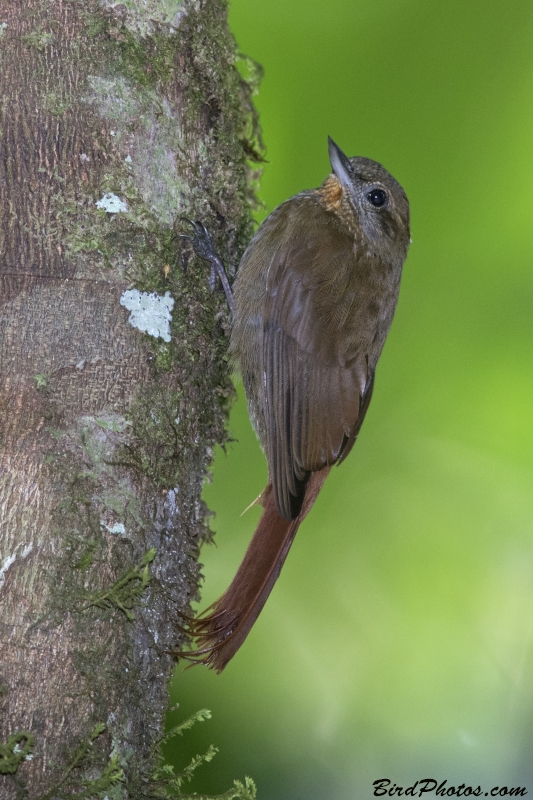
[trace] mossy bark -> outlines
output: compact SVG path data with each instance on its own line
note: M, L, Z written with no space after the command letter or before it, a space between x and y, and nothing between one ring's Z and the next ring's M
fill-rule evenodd
M0 0L0 798L65 798L83 790L97 796L138 798L158 795L152 777L172 663L167 651L179 644L179 614L198 593L198 548L208 534L200 490L215 442L223 442L228 399L232 392L226 361L228 314L223 293L208 291L208 268L176 234L189 231L181 216L203 219L228 263L235 265L250 233L251 174L246 159L258 149L250 86L238 74L223 0L124 0ZM174 298L169 342L133 327L120 300L125 289Z

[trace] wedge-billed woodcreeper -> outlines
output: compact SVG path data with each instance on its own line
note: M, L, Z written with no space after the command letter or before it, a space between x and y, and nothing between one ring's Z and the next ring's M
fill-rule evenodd
M332 465L344 460L355 443L371 398L376 366L392 321L398 297L402 268L410 243L408 199L399 183L379 163L363 157L350 158L329 138L329 154L332 172L318 189L301 192L276 208L261 224L243 255L231 296L227 278L224 285L234 316L229 352L243 379L250 416L268 461L269 482L258 500L265 509L242 563L227 592L206 612L190 622L189 633L197 640L197 650L179 654L221 672L243 642L264 605L281 570L297 530L315 500ZM194 244L198 252L209 260L223 279L222 267L204 227L196 223Z

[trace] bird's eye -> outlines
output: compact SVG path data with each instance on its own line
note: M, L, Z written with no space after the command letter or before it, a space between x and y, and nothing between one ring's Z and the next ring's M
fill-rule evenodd
M376 207L382 207L385 203L387 199L387 193L381 189L372 189L366 196L370 203Z

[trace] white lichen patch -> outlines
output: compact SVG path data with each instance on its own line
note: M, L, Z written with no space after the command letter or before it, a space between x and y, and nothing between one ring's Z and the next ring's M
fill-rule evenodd
M166 28L169 34L175 33L187 12L184 8L184 0L101 0L102 7L112 9L121 6L121 14L125 14L126 27L133 32L143 37L152 34L156 29L160 30Z
M4 559L0 568L0 588L4 585L6 578L6 574L9 569L16 560L18 555L19 546L14 553L8 556ZM24 547L20 556L23 559L25 559L33 549L33 544L29 544Z
M7 23L3 22L4 23L0 23L0 38L4 33L4 32L7 27Z
M116 195L112 193L106 193L100 200L95 203L96 207L107 212L107 213L114 214L121 212L128 212L128 205Z
M5 580L5 576L7 572L16 559L16 553L6 557L3 562L0 568L0 587L4 586Z
M170 341L170 330L171 312L174 306L174 300L168 291L162 297L156 293L145 293L135 289L125 291L120 298L121 305L131 312L129 319L130 324L156 338L162 338L166 343Z
M124 524L120 523L116 523L110 527L101 520L101 524L109 533L117 535L126 535L126 530Z

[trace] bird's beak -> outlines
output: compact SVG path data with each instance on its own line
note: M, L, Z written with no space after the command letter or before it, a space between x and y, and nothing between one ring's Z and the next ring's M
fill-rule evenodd
M350 188L352 183L351 166L350 161L344 153L332 139L328 136L328 148L330 161L333 172L344 186L348 189Z

